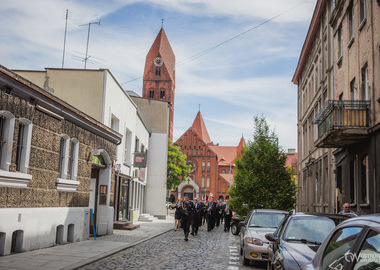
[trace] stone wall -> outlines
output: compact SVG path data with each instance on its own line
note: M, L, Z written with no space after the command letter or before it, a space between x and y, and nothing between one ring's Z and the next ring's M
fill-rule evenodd
M5 93L3 89L0 90L0 110L10 111L16 117L12 153L12 159L9 171L15 171L16 149L18 130L18 118L24 118L29 119L33 124L31 148L29 166L27 173L32 175L28 188L21 188L0 186L0 208L6 208L37 207L87 207L89 202L89 195L92 161L91 151L94 149L104 149L110 156L112 160L116 160L116 145L113 143L85 129L66 120L57 118L38 110L32 101L28 101ZM66 134L71 138L76 138L80 141L79 152L77 179L80 183L76 192L58 191L56 187L56 180L58 177L60 145L60 138L61 134ZM114 190L114 169L111 178L111 198L110 205L113 206Z

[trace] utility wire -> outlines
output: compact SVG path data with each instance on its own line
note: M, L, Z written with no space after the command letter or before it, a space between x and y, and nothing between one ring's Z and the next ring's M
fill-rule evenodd
M242 36L253 30L254 30L268 23L285 14L299 7L309 1L310 0L304 0L304 1L288 9L283 12L276 15L275 16L268 19L259 24L252 27L247 30L236 35L218 44L208 48L202 51L182 60L175 64L177 66L182 65L189 62L197 59L208 53L213 50L225 44ZM140 76L140 77L133 79L123 83L121 83L121 85L138 80L139 79L143 78L143 76Z

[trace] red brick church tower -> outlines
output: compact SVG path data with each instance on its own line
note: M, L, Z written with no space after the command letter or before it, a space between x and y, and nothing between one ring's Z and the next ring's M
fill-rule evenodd
M173 139L173 129L174 107L175 81L175 56L164 30L162 26L157 36L146 57L143 79L143 93L142 91L143 98L163 101L167 101L170 105L169 120L169 128L168 135L171 140Z

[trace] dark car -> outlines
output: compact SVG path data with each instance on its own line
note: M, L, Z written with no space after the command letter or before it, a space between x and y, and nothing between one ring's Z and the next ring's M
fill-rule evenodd
M371 269L380 269L380 214L372 214L352 218L345 221L338 225L329 235L319 249L311 262L302 267L302 269L340 269L345 270L358 269L362 270Z
M268 269L284 269L288 270L293 269L298 269L312 260L323 241L335 227L338 223L350 217L338 215L318 214L304 213L291 211L283 220L277 229L274 233L270 233L265 236L269 241L272 241L272 249L273 255L268 264Z
M238 235L240 233L241 227L242 226L243 226L242 220L243 221L245 217L241 217L234 212L233 213L233 214L230 225L231 233L234 235Z
M241 228L240 235L240 254L242 259L243 265L249 265L251 261L253 262L264 261L268 261L271 256L271 249L267 249L270 243L265 237L266 234L271 232L273 233L286 215L288 213L285 211L269 209L255 209L248 218L245 219L244 224Z

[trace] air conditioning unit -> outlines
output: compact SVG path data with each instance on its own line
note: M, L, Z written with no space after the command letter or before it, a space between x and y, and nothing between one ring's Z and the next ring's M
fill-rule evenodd
M140 177L140 173L139 169L134 169L133 173L133 177L135 178L139 178Z

